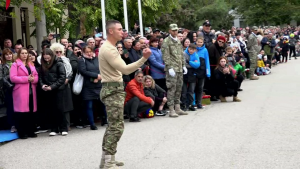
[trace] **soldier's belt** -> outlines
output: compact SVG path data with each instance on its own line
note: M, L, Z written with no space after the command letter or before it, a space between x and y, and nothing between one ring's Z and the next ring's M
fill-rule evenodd
M104 82L103 81L102 86L113 87L119 87L124 86L124 83L122 82Z

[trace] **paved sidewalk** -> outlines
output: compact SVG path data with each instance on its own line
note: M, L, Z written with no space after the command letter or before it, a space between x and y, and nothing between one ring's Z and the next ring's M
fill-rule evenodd
M117 158L125 162L123 169L296 169L300 168L300 106L299 102L300 90L300 59L273 67L271 75L260 77L259 81L244 81L242 85L243 90L238 96L242 99L242 103L231 102L232 98L227 98L228 103L214 103L206 108L175 119L167 117L156 117L152 119L142 119L142 123L132 123L126 122L124 135L119 143ZM100 162L102 138L104 133L104 128L100 126L98 131L92 131L88 129L73 129L67 137L60 136L50 137L46 134L41 134L37 139L17 140L0 147L0 169L96 169Z

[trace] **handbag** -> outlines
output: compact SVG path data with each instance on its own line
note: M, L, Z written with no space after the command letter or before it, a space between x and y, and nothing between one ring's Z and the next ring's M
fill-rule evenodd
M73 85L73 89L72 89L74 94L77 95L79 95L81 93L83 86L84 78L79 72L77 73L76 74L75 79ZM83 57L83 61L85 62L85 60Z
M75 79L73 85L73 92L75 95L79 95L81 93L83 85L84 77L79 73L77 73L75 77Z

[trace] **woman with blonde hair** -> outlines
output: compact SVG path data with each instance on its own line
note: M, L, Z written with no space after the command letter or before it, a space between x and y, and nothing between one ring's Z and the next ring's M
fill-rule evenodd
M65 112L65 117L66 115L68 129L70 130L70 116L69 112L73 110L73 106L71 89L70 84L69 84L72 79L73 75L72 66L71 66L69 58L68 59L65 55L65 46L62 45L58 43L53 43L50 47L50 48L56 56L56 57L60 58L63 62L66 74L66 79L64 84L67 89L68 90L64 90L65 93L63 94L64 96L64 102L60 104L65 104L69 105L64 107L66 108L62 111Z
M155 115L158 116L165 116L167 113L163 108L166 102L167 102L166 91L161 88L161 87L157 85L152 77L148 75L146 75L143 80L144 86L144 92L146 96L151 97L154 101L155 103L152 109L156 112Z
M37 110L36 88L38 81L38 74L28 55L28 52L26 48L23 48L18 52L16 61L12 65L10 69L10 78L11 82L15 84L13 91L13 96L14 110L16 118L16 125L19 137L22 139L26 139L28 137L38 137L35 133L34 112L38 111Z

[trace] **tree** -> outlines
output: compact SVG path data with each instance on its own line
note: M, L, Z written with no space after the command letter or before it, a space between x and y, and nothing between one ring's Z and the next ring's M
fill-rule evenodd
M300 20L299 14L300 15L299 9L300 11L300 1L298 0L234 0L230 2L236 4L236 8L237 12L241 14L248 24L253 25L277 25L286 24L290 23L291 20Z
M160 20L158 26L162 27L167 25L171 23L177 23L181 27L193 30L197 30L202 24L205 20L209 20L212 24L213 29L230 28L233 23L233 17L228 14L230 7L226 1L222 0L180 0L179 2L180 6L178 8L174 9L172 13L165 14Z

